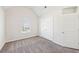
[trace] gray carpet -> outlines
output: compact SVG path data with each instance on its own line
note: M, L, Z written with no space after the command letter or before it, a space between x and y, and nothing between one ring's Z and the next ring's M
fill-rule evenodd
M59 45L54 43L54 42L48 40L41 37L34 37L26 39L25 39L12 42L6 43L0 52L3 53L78 53L79 51L79 50L72 49L63 47Z

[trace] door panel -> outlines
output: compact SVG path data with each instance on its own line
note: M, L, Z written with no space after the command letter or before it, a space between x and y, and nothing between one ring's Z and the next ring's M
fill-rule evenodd
M61 44L65 43L63 41L64 32L63 31L63 19L61 15L56 15L58 16L54 16L54 40L53 41L57 43Z
M44 37L45 38L52 40L53 38L53 17L51 16L43 16L45 17L41 17L40 22L40 35Z
M63 18L64 22L63 20L63 24L64 36L64 42L66 46L71 47L73 48L78 47L78 27L79 29L78 24L79 20L78 22L78 16L76 15L64 15Z
M54 40L53 41L61 45L66 47L77 48L79 49L79 41L78 43L79 39L79 33L78 35L79 29L79 20L77 15L62 15L60 16L59 14L58 16L54 16Z

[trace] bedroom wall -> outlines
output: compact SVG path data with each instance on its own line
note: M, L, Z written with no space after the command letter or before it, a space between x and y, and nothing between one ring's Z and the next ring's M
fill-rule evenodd
M5 20L4 9L3 11L2 7L0 7L0 50L2 48L5 43Z
M79 16L78 18L79 14L79 7L76 13L67 14L63 14L62 11L62 7L56 7L59 8L53 11L53 9L48 11L48 12L42 15L39 20L40 20L40 29L39 27L40 31L39 29L40 33L40 37L41 36L48 39L49 40L50 40L56 43L65 47L69 47L79 49L79 39L78 41L79 37L79 31L78 33L79 27ZM72 31L73 30L75 31Z
M30 9L25 7L10 7L12 8L8 8L5 12L6 16L6 34L7 42L21 39L26 38L32 37L33 36L37 36L38 34L38 27L37 29L38 25L37 15L33 13L34 12ZM24 25L30 28L28 31L24 32L23 31L23 27Z
M61 9L59 8L61 7L53 7L55 8L51 7L48 7L44 9L45 10L42 10L47 12L43 12L43 13L39 18L39 35L49 40L53 41L54 37L54 16L60 12L57 12L58 9L57 8Z

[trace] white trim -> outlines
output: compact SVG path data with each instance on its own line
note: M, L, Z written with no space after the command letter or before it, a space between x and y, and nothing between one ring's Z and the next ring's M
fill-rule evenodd
M21 40L26 38L27 39L28 38L37 36L38 35L34 35L30 36L21 38L18 38L6 41L6 42L10 42L18 40Z
M6 42L2 42L2 44L0 46L0 51L2 49Z

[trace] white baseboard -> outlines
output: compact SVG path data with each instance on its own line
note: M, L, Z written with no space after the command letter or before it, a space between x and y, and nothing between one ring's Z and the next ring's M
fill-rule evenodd
M3 41L5 42L0 43L0 51L2 49L5 44L5 43L14 41L19 40L23 40L21 39L28 38L37 36L39 35L33 35L31 36L30 36L22 38L17 38L13 40Z
M18 40L21 40L27 38L34 37L38 35L34 35L30 36L21 38L11 39L13 40L8 40L5 42L10 42Z
M2 49L6 42L2 42L0 46L0 51Z

